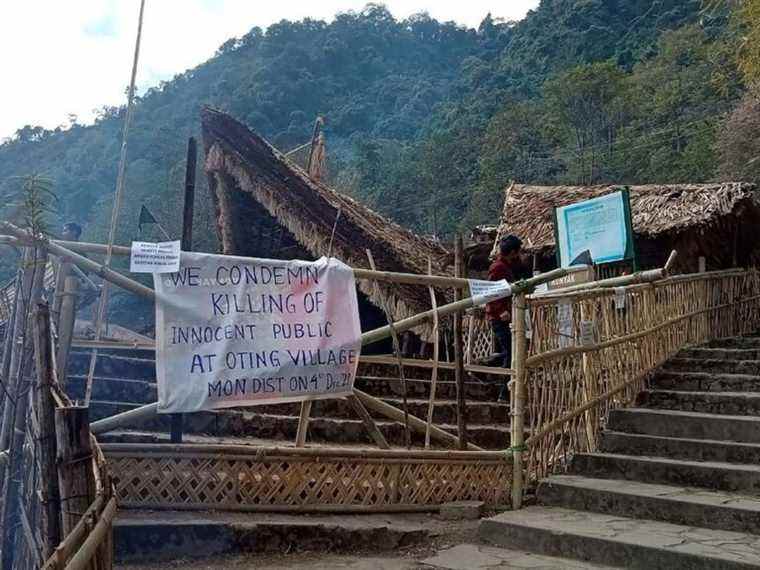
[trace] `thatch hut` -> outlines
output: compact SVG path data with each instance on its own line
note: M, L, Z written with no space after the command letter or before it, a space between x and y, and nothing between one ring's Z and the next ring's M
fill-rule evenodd
M366 250L370 249L379 270L427 274L429 258L435 274L447 273L447 252L439 243L412 233L353 199L309 177L307 173L286 158L265 140L225 113L205 107L202 113L202 131L206 157L205 166L216 211L217 229L223 253L256 257L313 259L329 253L354 267L369 268ZM375 307L375 312L387 302L394 319L405 318L430 308L429 292L425 287L381 284L360 281L359 289ZM426 337L429 331L420 330L420 334Z
M716 269L757 264L760 251L755 235L760 219L760 195L754 184L734 182L701 184L658 184L629 186L633 227L639 266L645 268L662 266L671 250L676 249L679 253L677 268L681 271L697 271L700 256L706 258L707 269ZM536 255L540 269L545 270L556 266L554 225L552 214L553 208L597 197L621 189L621 185L577 186L541 186L513 184L506 190L502 216L497 229L491 232L493 238L491 254L495 254L495 245L502 236L512 233L521 237L528 246L528 251Z

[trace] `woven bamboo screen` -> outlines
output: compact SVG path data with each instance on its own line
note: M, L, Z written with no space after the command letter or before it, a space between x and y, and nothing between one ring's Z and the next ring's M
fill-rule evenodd
M124 444L108 444L103 446L113 471L117 497L121 507L156 509L216 509L246 511L341 511L372 511L379 512L439 505L450 501L479 500L495 506L504 503L510 492L511 468L504 454L489 452L401 451L288 448L257 448L228 445L185 445L173 448L157 445L136 447Z
M685 346L700 344L713 339L740 335L757 330L760 325L760 278L756 271L729 271L669 278L652 284L579 292L562 299L529 298L530 319L533 333L526 363L527 405L525 419L527 441L526 466L529 481L535 482L552 471L561 470L574 452L596 451L598 437L611 409L631 404L644 387L648 374Z

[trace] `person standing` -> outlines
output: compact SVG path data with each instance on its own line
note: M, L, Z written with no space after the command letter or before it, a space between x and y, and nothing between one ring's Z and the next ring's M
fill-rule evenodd
M521 256L522 241L516 235L509 235L501 239L499 246L499 255L491 265L488 272L488 281L498 281L504 279L510 283L530 276L530 272L523 262ZM500 353L503 357L502 364L503 368L510 368L512 355L512 336L511 331L512 303L511 296L486 303L486 317L490 324ZM498 397L498 402L507 402L508 379L505 375Z

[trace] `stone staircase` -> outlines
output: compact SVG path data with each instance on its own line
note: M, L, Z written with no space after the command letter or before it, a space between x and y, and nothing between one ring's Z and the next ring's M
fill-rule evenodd
M96 367L89 418L93 421L156 401L155 364L149 352L129 356L101 354ZM185 431L197 441L203 441L203 437L220 438L248 439L284 441L294 441L297 429L300 404L260 405L252 408L190 414L185 416ZM496 402L498 386L471 378L466 383L469 437L471 442L488 449L504 449L509 443L509 419L507 405ZM323 400L314 402L309 427L308 442L348 445L373 445L364 426L350 406L342 400ZM403 404L401 384L393 376L397 368L377 365L362 365L356 386L401 410ZM456 390L451 371L441 370L436 393L437 401L434 410L434 423L452 433L456 433ZM161 416L133 429L113 432L99 437L102 442L167 442L171 423L167 416ZM425 419L427 414L430 370L407 368L406 373L410 377L407 382L409 414ZM83 398L90 355L86 352L73 352L70 358L67 391L72 398ZM402 423L391 421L371 412L390 445L404 446L404 428ZM413 443L424 444L424 437L413 433Z
M541 482L537 491L537 505L482 521L479 531L480 539L497 546L615 567L650 569L733 569L760 568L760 355L760 338L749 337L715 342L705 347L685 350L665 364L655 376L648 391L642 394L638 407L611 411L598 453L577 454L573 459L568 474L552 476Z

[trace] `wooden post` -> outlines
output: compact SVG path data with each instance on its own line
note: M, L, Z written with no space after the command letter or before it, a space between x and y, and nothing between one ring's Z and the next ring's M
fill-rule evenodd
M51 311L53 321L55 325L55 330L58 332L64 295L66 294L65 289L66 280L72 273L73 266L70 260L66 257L60 257L54 292L54 297ZM78 235L65 235L64 237L72 241L76 242L80 239Z
M313 402L310 400L306 400L301 403L295 446L298 447L304 447L307 435L309 419Z
M706 271L706 259L703 255L698 258L698 272L701 273L705 273Z
M525 293L521 293L513 298L512 319L512 365L515 375L511 383L513 408L511 415L511 444L513 459L513 473L512 506L515 510L521 508L524 484L523 456L524 438L524 412L526 397L526 388L525 384L526 374L525 362L527 354L527 342L525 330L525 315L527 299Z
M77 292L79 281L77 277L70 276L65 279L63 291L60 294L61 301L58 325L58 334L59 342L56 357L57 376L60 386L65 392L68 362L74 331L76 317L77 303ZM60 295L56 293L57 298Z
M465 378L463 354L462 325L462 311L456 311L453 316L454 340L455 374L455 379L457 390L457 424L460 449L467 449L467 422L466 413ZM457 234L455 245L455 276L461 278L464 272L463 263L463 243L461 234ZM462 291L459 289L455 289L455 301L460 301L462 297Z
M192 241L195 185L195 177L197 161L197 146L194 137L189 137L188 144L186 166L183 218L183 224L181 244L181 251L192 251ZM171 443L182 443L183 435L183 414L172 414L171 419Z
M347 397L347 400L357 414L361 419L374 442L382 449L390 449L390 446L375 422L360 400L353 394Z
M63 536L68 535L94 500L96 495L96 485L92 468L92 446L90 433L88 408L77 406L55 409L55 421L58 464L58 475L61 511L61 531Z
M61 540L60 525L60 509L56 457L55 418L55 405L52 393L54 385L54 366L52 354L50 313L47 305L41 304L37 306L34 322L34 338L36 373L37 379L35 386L34 399L39 425L39 460L40 470L39 479L41 486L40 491L42 507L41 527L42 551L42 558L46 559L50 557Z

